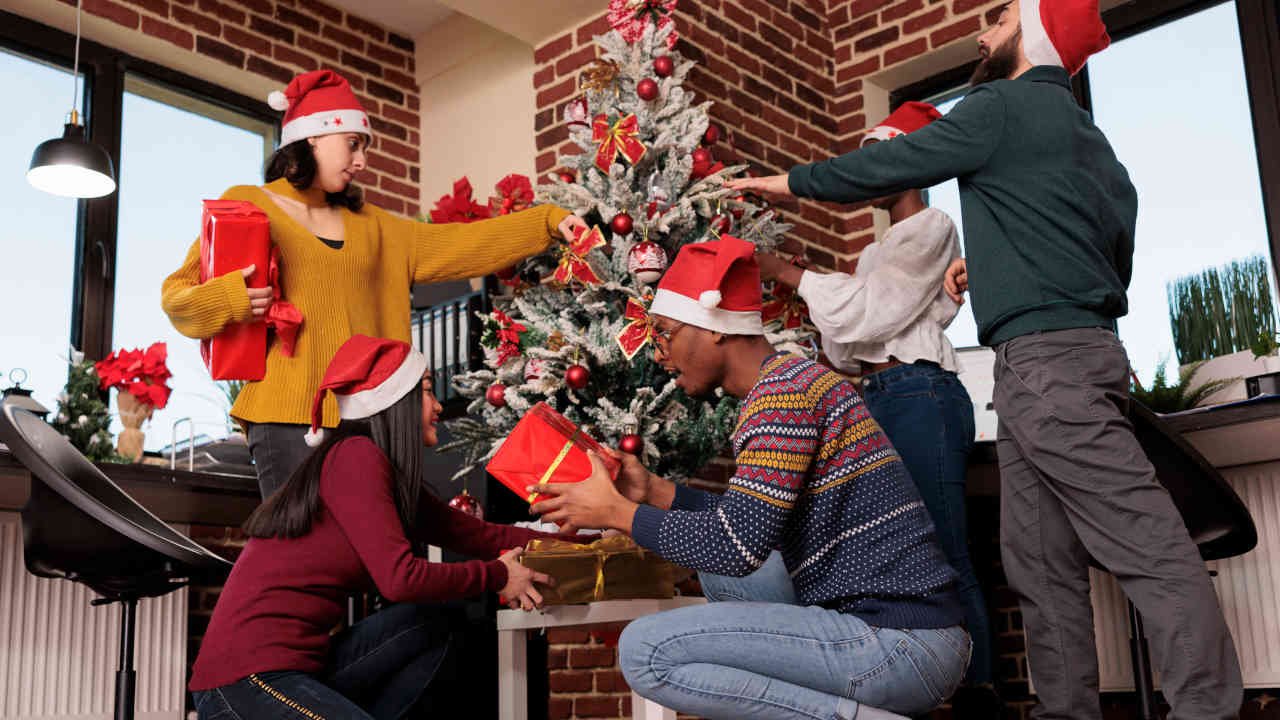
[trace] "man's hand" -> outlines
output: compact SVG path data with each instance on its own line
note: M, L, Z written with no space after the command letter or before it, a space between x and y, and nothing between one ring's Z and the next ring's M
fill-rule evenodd
M521 609L529 611L542 606L543 598L533 584L537 583L547 586L554 586L554 580L545 574L531 570L520 563L519 558L523 552L523 548L515 548L501 555L498 559L506 566L508 575L507 582L499 593L512 609Z
M252 319L257 320L264 317L273 300L273 290L270 286L262 288L246 288L252 311ZM250 265L240 270L246 283L254 273L257 265Z
M951 263L944 274L944 290L951 299L958 304L963 305L964 301L963 293L967 292L968 286L966 262L964 258L958 258Z
M652 475L636 456L611 449L606 448L607 452L622 465L620 471L614 482L615 487L623 497L637 504L649 503L650 488Z
M790 197L792 194L789 188L788 175L784 174L775 176L736 178L726 181L724 187L742 192L755 192L778 196Z
M785 261L775 253L757 252L755 258L759 267L762 281L775 281L792 288L797 288L805 272L804 268L792 262Z
M587 223L579 216L572 214L562 220L556 228L562 239L573 241L579 232L585 232L590 229Z
M564 533L572 533L581 528L596 529L615 529L630 533L637 503L622 496L618 491L599 457L592 451L589 456L593 470L589 477L579 482L533 485L526 487L526 492L544 494L553 497L532 505L531 513L541 515L544 521L556 523Z

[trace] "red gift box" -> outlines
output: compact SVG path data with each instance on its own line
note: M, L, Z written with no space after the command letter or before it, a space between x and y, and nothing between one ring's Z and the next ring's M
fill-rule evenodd
M599 456L612 478L616 478L621 466L600 444L547 404L539 402L517 424L485 469L503 484L532 504L545 497L527 494L526 487L537 484L578 482L590 476L592 468L587 452L592 450Z
M255 272L245 281L248 288L266 288L269 283L271 248L268 216L251 202L228 200L204 200L200 242L200 277L201 283L255 264ZM249 322L228 324L218 335L201 341L201 354L214 380L260 380L265 376L267 351L267 324L262 319Z

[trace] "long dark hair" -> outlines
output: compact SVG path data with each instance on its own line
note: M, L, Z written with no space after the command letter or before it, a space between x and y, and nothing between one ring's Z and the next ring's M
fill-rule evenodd
M290 539L307 534L320 507L319 491L322 468L328 453L337 443L355 436L368 437L381 449L391 464L396 508L406 536L413 537L419 503L423 490L422 391L416 383L413 389L391 406L365 420L344 422L334 429L327 430L325 441L312 452L285 484L258 507L244 523L243 530L249 537ZM343 478L343 482L368 482L364 477Z
M265 182L269 183L283 177L298 190L306 190L313 184L318 169L313 148L305 138L293 142L276 150L267 163L264 175ZM354 212L358 212L363 204L363 191L353 182L348 184L344 191L337 193L325 193L326 202L332 206L345 207Z

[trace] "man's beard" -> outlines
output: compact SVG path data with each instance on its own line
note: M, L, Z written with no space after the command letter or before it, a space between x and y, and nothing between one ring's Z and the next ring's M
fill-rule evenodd
M996 80L1005 79L1010 77L1018 65L1018 52L1021 36L1021 28L1007 40L991 52L976 67L970 80L970 86L976 86Z

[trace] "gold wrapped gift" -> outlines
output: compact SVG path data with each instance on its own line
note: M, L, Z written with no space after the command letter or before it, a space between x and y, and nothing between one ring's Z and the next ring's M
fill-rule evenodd
M547 539L530 540L520 560L525 566L550 576L556 580L555 587L537 586L547 605L575 604L603 600L654 598L669 598L674 596L674 584L689 572L636 545L628 536L618 535L583 544Z

